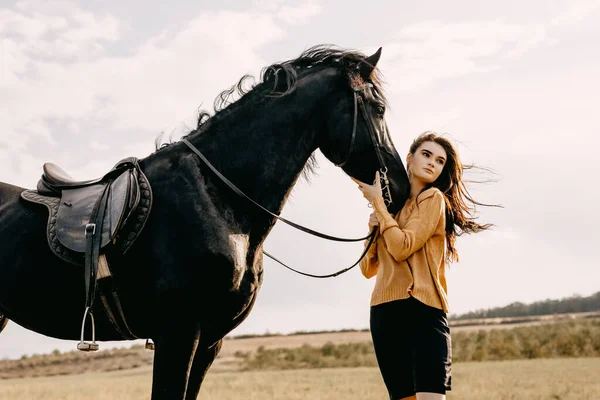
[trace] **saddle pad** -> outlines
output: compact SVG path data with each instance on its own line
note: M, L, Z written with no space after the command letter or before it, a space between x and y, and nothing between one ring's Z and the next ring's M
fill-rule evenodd
M58 210L60 199L55 197L42 196L36 190L26 190L21 193L22 198L28 201L46 206L49 213L47 224L47 240L50 248L58 257L72 264L79 265L83 265L84 261L83 254L74 252L62 246L56 237L56 217Z

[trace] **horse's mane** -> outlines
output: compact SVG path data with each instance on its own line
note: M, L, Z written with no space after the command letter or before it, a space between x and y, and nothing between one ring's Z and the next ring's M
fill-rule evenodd
M297 58L282 62L276 63L264 68L261 72L261 80L258 84L254 84L247 88L248 81L255 79L252 75L244 75L237 84L219 94L214 102L215 117L237 101L232 99L237 95L240 99L252 92L262 92L265 96L276 97L286 96L294 91L299 77L323 68L332 67L343 68L346 75L350 82L356 85L363 83L358 71L358 66L367 56L357 51L339 49L333 46L319 45L306 50ZM381 84L381 76L379 70L375 68L370 80L381 99L385 102L385 98ZM209 113L201 110L197 122L197 131L210 117Z
M246 88L247 82L255 77L251 75L244 75L236 85L220 93L214 101L214 110L216 115L235 102L232 98L236 96L243 97L252 91L267 90L266 96L284 96L293 92L296 87L298 77L314 71L314 67L320 69L333 66L343 68L349 80L356 85L360 85L362 79L358 73L358 66L366 56L360 52L338 49L331 46L318 45L306 50L297 58L274 64L264 68L261 72L261 83L251 85L249 89ZM381 77L379 71L375 69L371 79L378 94L384 99L381 83ZM209 119L210 115L204 111L199 114L197 129Z
M246 74L232 87L221 92L215 99L213 104L214 116L205 110L198 110L197 125L187 136L201 131L204 124L213 117L222 116L234 106L240 104L242 99L246 98L249 94L259 92L265 97L282 97L294 92L299 77L329 67L343 68L350 83L358 85L363 83L358 70L359 65L367 56L357 51L340 49L330 45L317 45L306 50L297 58L282 62L275 63L262 69L260 82L256 83L253 75ZM385 98L381 83L381 75L379 70L375 67L370 79L379 98L385 102ZM159 138L156 144L157 150L161 147L169 146L166 144L158 145Z
M262 69L260 82L256 83L253 75L246 74L232 87L221 92L215 99L213 105L215 114L211 116L207 110L199 110L196 128L183 137L201 133L206 123L212 118L225 116L235 108L242 105L250 97L255 98L258 94L260 98L273 97L283 97L295 91L299 77L330 67L342 68L350 84L357 86L364 84L358 68L360 64L367 56L357 51L338 48L332 45L317 45L306 50L297 58L273 64ZM382 85L382 79L380 71L375 67L368 81L373 84L373 89L382 101L386 102ZM308 180L310 174L316 169L316 160L312 154L303 172L303 176ZM155 142L156 150L168 147L171 143L160 144L161 135Z

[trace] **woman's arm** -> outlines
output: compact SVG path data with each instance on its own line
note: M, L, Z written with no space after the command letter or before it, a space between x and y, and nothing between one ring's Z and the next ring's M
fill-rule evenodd
M423 247L427 240L432 237L445 210L445 203L442 194L438 191L434 191L432 195L424 198L420 201L410 215L404 228L400 229L397 222L388 212L382 197L379 196L374 198L373 203L377 218L380 224L380 233L383 237L388 251L396 261L401 261L405 260L412 254Z
M376 237L373 243L369 249L367 253L363 258L360 263L360 267L363 275L368 279L376 275L378 270L377 244L377 239L380 233L376 233ZM365 247L369 245L370 239L365 240Z

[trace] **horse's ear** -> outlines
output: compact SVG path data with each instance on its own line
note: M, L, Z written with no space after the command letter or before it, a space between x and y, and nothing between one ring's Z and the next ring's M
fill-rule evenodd
M363 79L368 80L376 66L381 56L382 48L380 47L374 54L366 58L359 64L359 68L360 74Z

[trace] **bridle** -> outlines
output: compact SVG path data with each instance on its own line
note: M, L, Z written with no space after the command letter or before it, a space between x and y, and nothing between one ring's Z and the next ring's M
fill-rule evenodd
M355 140L357 127L358 109L359 103L364 117L366 119L368 131L380 165L380 176L382 181L382 191L386 205L392 204L392 198L387 175L388 169L381 154L380 144L374 129L374 123L371 116L367 112L363 98L357 95L359 92L363 92L366 88L371 88L374 86L370 83L365 83L365 84L357 87L353 87L354 109L353 126L349 149L346 156L345 160L334 165L338 167L343 167L350 159Z
M267 252L263 250L263 254L285 267L299 274L310 277L319 278L325 278L334 277L346 272L358 265L364 257L375 240L377 228L375 227L369 235L359 238L342 238L329 235L307 228L301 225L288 220L268 210L249 197L217 170L201 152L191 143L185 137L181 141L188 146L207 166L221 181L239 196L247 200L271 216L295 228L312 235L328 240L340 242L358 242L370 239L369 243L364 249L360 257L355 263L348 267L334 273L325 275L316 275L303 272L293 269ZM374 123L370 115L368 115L364 102L359 93L363 93L365 89L373 86L370 82L358 87L353 87L354 105L354 112L352 134L349 149L346 157L344 161L335 165L339 167L343 166L349 161L354 145L357 127L358 113L359 113L358 106L360 103L362 113L368 128L370 136L380 164L380 175L382 182L382 193L387 206L392 202L391 193L387 176L387 168L382 157L379 142L374 129Z

